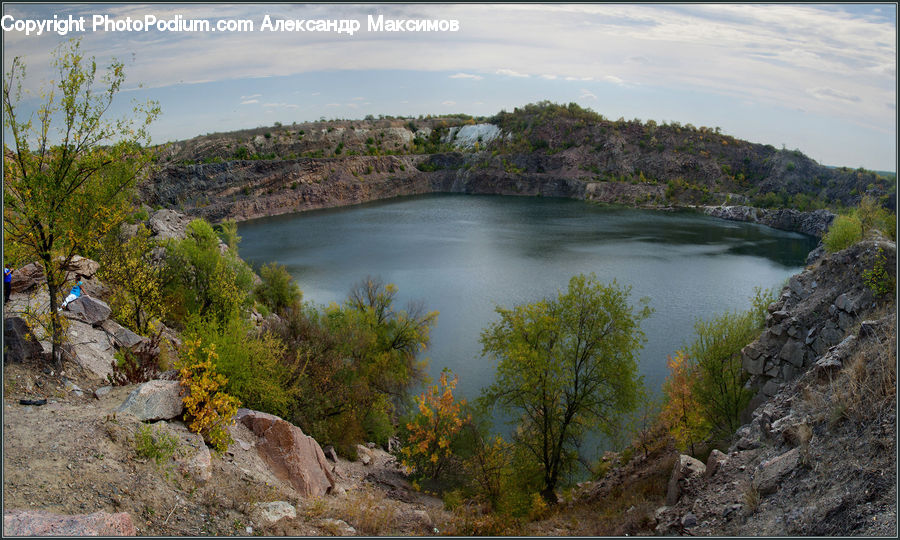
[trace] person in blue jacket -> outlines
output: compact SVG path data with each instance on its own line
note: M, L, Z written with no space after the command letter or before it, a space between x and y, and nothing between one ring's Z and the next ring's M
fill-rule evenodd
M11 291L12 270L10 266L10 263L6 263L4 269L4 304L7 303L10 297Z
M63 302L61 306L58 310L59 311L66 308L69 303L80 297L82 293L81 286L82 286L81 275L76 274L76 283L71 290L70 293Z

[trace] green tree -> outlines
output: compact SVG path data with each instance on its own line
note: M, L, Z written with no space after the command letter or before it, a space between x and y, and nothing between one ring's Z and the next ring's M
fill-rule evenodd
M561 477L576 462L578 445L587 431L595 428L610 435L617 429L617 415L635 408L642 383L637 373L636 352L643 347L644 336L639 323L652 312L646 305L637 311L628 304L629 287L599 284L595 276L578 275L571 278L567 290L554 299L546 299L511 309L497 308L500 320L491 324L482 334L483 355L495 357L498 361L495 382L484 391L482 398L486 403L499 405L504 411L521 415L513 443L523 447L542 469L543 481L542 495L549 502L556 502L554 489Z
M164 267L152 260L152 251L156 244L150 239L151 231L141 223L134 237L123 243L116 237L109 240L102 251L100 277L106 282L114 287L110 303L117 320L144 336L151 332L150 321L163 318L165 312L165 304L162 292Z
M14 58L3 84L4 127L10 133L14 148L4 145L4 238L42 265L47 279L53 361L61 367L62 324L57 309L60 291L66 278L65 268L77 253L90 251L126 216L136 180L150 163L151 153L144 148L149 142L148 126L159 113L158 104L151 102L135 108L131 117L110 120L107 113L125 78L123 63L113 61L98 81L96 60L86 60L80 50L80 42L73 40L59 46L53 55L58 79L43 93L41 106L25 120L21 105L25 65L20 57Z
M742 370L740 350L756 338L760 332L753 310L745 312L729 312L708 320L698 320L695 325L696 339L689 348L689 356L694 360L697 379L691 386L705 418L713 428L713 435L722 437L728 436L740 426L739 416L754 393L744 387L748 375Z

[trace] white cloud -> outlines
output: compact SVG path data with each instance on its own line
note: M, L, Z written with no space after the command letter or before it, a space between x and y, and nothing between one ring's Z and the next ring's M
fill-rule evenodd
M509 76L513 77L526 78L530 75L515 71L510 69L503 68L497 70L496 73L500 75Z
M581 95L578 97L581 99L589 99L596 100L597 96L588 90L586 89L581 89Z
M456 79L461 79L482 80L484 77L474 74L460 72L453 75L450 75L449 78Z
M245 105L259 103L259 100L255 99L248 99L250 100L245 100L240 102L241 105Z
M243 100L247 100L260 97L262 96L262 95L258 93L255 94L254 94L246 96L241 96L240 99Z
M625 81L618 77L611 75L607 75L602 78L606 81L611 82L618 85L624 85Z
M829 99L853 103L857 103L861 101L860 97L836 89L825 87L819 87L815 88L811 88L807 90L808 93L820 99Z
M448 100L442 102L442 105L447 106L452 106L457 104L455 103L457 102Z
M544 74L540 75L541 78L549 80L554 80L558 77L556 75L550 74Z

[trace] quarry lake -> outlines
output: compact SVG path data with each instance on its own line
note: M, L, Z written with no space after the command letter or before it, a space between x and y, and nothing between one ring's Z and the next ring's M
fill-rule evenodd
M440 311L427 353L430 374L435 380L444 366L460 376L456 395L472 399L494 379L494 361L480 356L479 334L496 317L495 306L511 307L557 294L574 274L594 272L602 283L613 281L632 287L631 304L647 296L655 313L641 325L648 338L638 364L647 388L658 395L667 373L666 357L693 339L693 322L730 310L747 310L755 287L781 287L789 277L802 269L808 252L818 244L814 238L757 225L721 220L693 212L665 212L604 207L578 200L523 197L455 195L428 195L250 221L239 224L240 255L255 267L273 260L286 266L301 287L305 300L320 304L344 301L353 285L371 274L398 286L398 309L411 300L423 300L427 309Z

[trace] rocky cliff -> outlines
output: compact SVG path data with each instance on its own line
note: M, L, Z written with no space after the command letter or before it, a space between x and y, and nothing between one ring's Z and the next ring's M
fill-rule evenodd
M704 208L705 213L714 217L736 221L758 223L782 230L792 231L820 238L825 234L835 217L833 213L827 210L818 210L810 212L802 212L792 209L785 209L771 210L745 206L713 206Z

